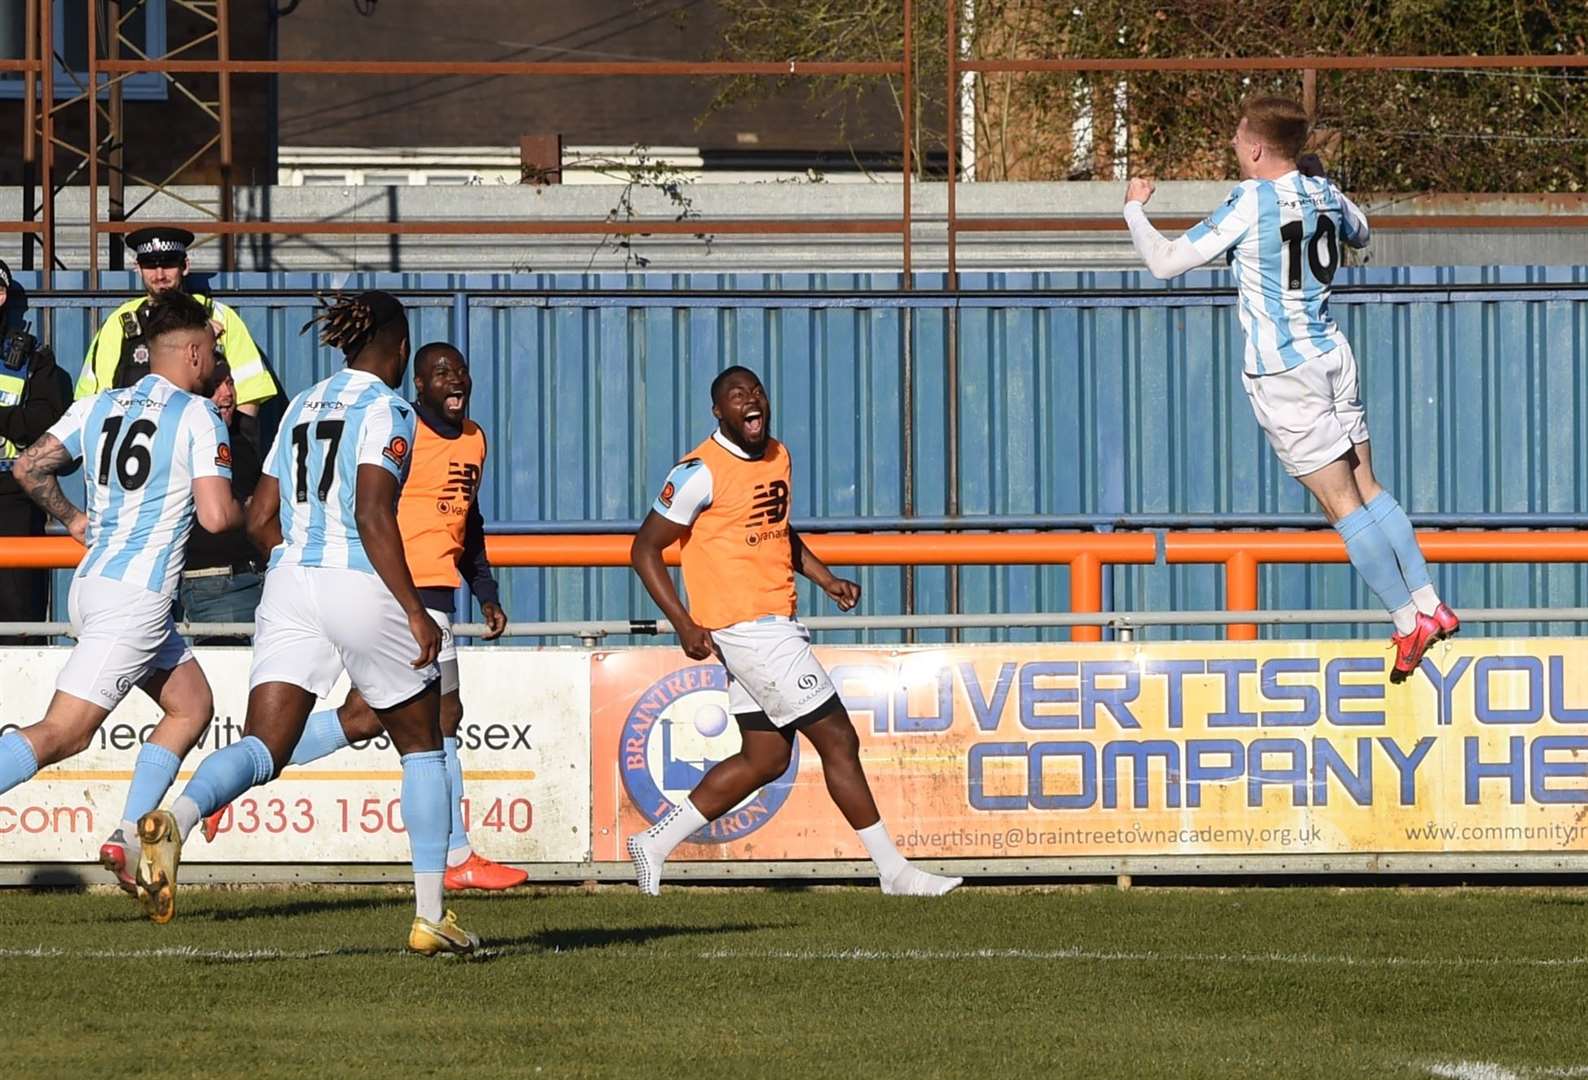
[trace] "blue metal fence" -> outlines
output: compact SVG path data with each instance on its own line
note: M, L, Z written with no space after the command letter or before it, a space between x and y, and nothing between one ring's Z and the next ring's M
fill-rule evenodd
M872 519L948 513L950 461L956 465L959 514L1000 516L1010 528L1065 514L1069 525L1107 528L1242 519L1289 527L1312 518L1305 492L1281 472L1254 423L1239 380L1241 339L1226 273L1196 273L1165 285L1139 273L963 275L964 293L947 294L927 275L907 294L893 275L235 275L209 284L239 311L289 393L329 374L341 360L296 331L312 315L315 292L381 286L412 304L416 341L452 339L471 355L476 382L473 411L493 444L481 497L486 518L544 528L640 518L670 464L711 429L706 384L728 362L759 369L773 398L775 429L795 455L795 517ZM1588 267L1349 269L1336 281L1335 309L1361 362L1377 472L1413 514L1477 524L1579 524L1588 512ZM515 619L618 618L653 612L627 570L505 570L504 602ZM1473 566L1440 568L1441 586L1459 605L1588 604L1588 567ZM97 323L133 285L132 275L102 275L103 292L86 293L83 276L57 272L57 291L30 297L35 322L47 313L48 337L74 375ZM1114 608L1217 608L1223 597L1219 567L1118 567L1108 575L1108 600ZM958 572L961 611L1063 609L1069 593L1065 568L969 567ZM1266 568L1261 589L1266 607L1371 606L1346 567ZM902 612L910 571L880 567L860 572L870 613ZM949 570L914 570L914 611L946 610ZM947 325L958 319L957 384L950 388ZM1273 633L1332 636L1362 628L1299 627ZM958 439L948 440L949 395L958 403ZM806 611L824 610L825 601L806 595Z

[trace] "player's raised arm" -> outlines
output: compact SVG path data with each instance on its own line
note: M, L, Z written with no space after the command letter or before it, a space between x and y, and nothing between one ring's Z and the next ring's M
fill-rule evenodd
M693 659L706 660L714 654L709 632L695 623L681 601L663 558L665 549L683 539L689 532L689 527L670 520L653 509L644 520L631 546L631 564L647 591L674 629L685 653Z
M1137 177L1128 182L1125 195L1124 217L1130 231L1134 248L1155 277L1165 280L1178 276L1221 255L1241 241L1250 225L1256 209L1245 187L1237 187L1223 205L1181 237L1171 241L1160 233L1147 218L1145 206L1156 190L1151 180Z
M1358 249L1366 247L1370 239L1370 229L1366 216L1356 204L1336 188L1341 208L1341 216L1340 239L1350 247Z

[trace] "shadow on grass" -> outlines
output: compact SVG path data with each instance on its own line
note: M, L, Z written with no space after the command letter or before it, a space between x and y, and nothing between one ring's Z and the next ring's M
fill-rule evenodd
M599 927L546 930L504 937L486 935L479 953L469 959L456 962L479 963L566 953L596 953L607 949L646 945L672 937L748 933L765 930L787 929L795 924L767 922L722 924L701 926L665 925L626 927ZM254 965L349 957L407 957L402 949L393 945L377 946L339 946L300 952L278 952L268 949L216 950L199 952L187 958L197 963L218 966Z
M383 896L348 895L322 896L235 908L215 908L201 914L195 912L189 917L204 918L216 922L248 921L259 919L273 919L329 913L345 913L386 910L412 910L412 898L400 895Z
M546 930L488 942L489 946L505 949L532 949L544 952L596 951L616 947L647 945L658 940L679 936L731 934L790 928L792 923L759 922L703 925L661 925L618 927L608 926Z

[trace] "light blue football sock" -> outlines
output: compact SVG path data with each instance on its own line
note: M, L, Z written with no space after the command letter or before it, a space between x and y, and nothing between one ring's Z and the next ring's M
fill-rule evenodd
M1415 612L1409 591L1389 540L1377 526L1369 509L1364 505L1334 524L1345 544L1349 558L1361 578L1377 596L1383 606L1395 617L1398 633L1407 633L1415 623Z
M420 917L435 922L443 918L442 881L446 865L450 797L445 752L436 750L411 753L401 757L402 773L401 804L404 823L409 836L415 883L416 912Z
M302 735L289 758L289 764L302 765L327 756L350 745L340 722L336 709L324 709L309 715Z
M11 731L0 737L0 793L4 793L32 778L40 769L31 745L20 731Z
M227 805L252 787L268 782L275 775L274 763L267 747L258 737L248 736L212 754L201 763L180 797L189 800L197 807L199 820Z
M444 737L443 745L449 782L449 794L451 805L451 826L448 841L447 865L460 865L471 853L471 847L465 825L463 810L463 779L459 749L459 740L455 737Z
M150 743L145 743L138 754L122 817L123 827L128 823L135 825L143 815L157 808L176 777L181 759L169 749Z
M1390 492L1383 491L1366 505L1374 521L1391 545L1400 568L1402 577L1418 610L1430 615L1439 603L1424 556L1416 539L1415 532L1406 513Z

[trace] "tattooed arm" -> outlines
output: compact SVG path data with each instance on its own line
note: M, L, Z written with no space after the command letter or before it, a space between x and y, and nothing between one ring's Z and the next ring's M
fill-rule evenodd
M48 513L66 526L71 535L81 543L85 542L87 515L65 496L59 484L58 475L72 467L74 460L60 440L50 433L45 435L25 449L13 467L13 477L26 493Z

